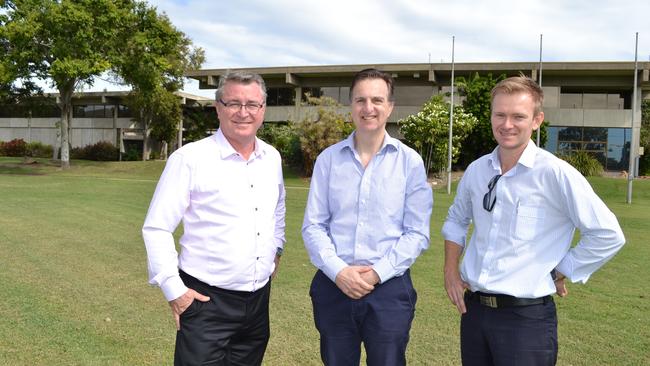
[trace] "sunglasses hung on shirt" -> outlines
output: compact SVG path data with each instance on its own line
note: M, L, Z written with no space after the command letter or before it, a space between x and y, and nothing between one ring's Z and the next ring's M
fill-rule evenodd
M492 211L496 203L496 192L495 188L498 181L503 175L497 174L489 181L488 186L488 192L484 195L483 200L483 208L489 212Z

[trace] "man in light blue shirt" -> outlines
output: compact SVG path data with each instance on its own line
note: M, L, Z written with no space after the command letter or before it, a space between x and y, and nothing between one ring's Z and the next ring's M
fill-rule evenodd
M460 182L454 202L450 209L442 231L445 241L445 286L448 296L461 315L461 357L464 366L495 365L555 365L558 351L556 310L552 294L566 295L564 278L583 283L622 248L625 239L615 216L595 193L585 178L567 163L535 145L530 139L533 133L545 119L542 111L543 91L532 79L522 76L505 79L498 83L492 91L491 120L493 134L498 144L495 150L470 164ZM575 248L571 245L576 227L580 232L580 239ZM465 244L470 222L474 225L471 239Z
M432 193L421 158L415 151L388 135L385 126L393 107L393 80L390 75L375 69L366 69L356 75L350 89L351 108L355 131L346 139L328 148L320 154L315 164L302 231L304 242L312 262L318 269L310 289L314 312L314 320L321 337L321 359L327 365L359 365L361 342L365 345L368 365L404 365L406 349L417 296L410 278L409 269L419 254L429 246L430 217L433 201Z

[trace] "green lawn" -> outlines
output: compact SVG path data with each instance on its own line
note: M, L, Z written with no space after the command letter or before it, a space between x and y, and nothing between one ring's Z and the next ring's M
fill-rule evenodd
M160 291L147 285L145 252L140 230L150 199L163 166L161 162L102 163L73 161L71 170L62 171L44 161L24 166L21 159L0 158L0 365L171 365L175 329L169 308ZM650 365L650 245L650 180L635 180L632 206L625 204L626 180L596 178L589 181L618 217L628 242L620 254L591 278L587 285L570 285L568 298L557 300L559 317L560 365ZM319 365L318 335L313 325L308 289L314 270L303 247L300 230L307 193L308 181L287 173L287 244L279 275L273 285L271 310L272 335L265 359L267 365ZM408 353L408 365L459 365L458 315L447 299L442 284L442 243L440 228L452 199L441 189L435 191L431 248L417 261L412 273L419 296Z

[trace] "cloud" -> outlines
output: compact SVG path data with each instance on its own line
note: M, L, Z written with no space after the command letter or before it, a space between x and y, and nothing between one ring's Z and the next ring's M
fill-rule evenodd
M632 61L634 57L634 34L640 32L639 59L644 61L650 58L650 30L647 19L650 12L650 0L634 0L622 2L573 0L488 1L396 0L333 0L323 1L289 0L232 2L201 0L153 0L149 3L165 12L177 28L187 34L196 45L205 49L207 58L204 68L221 68L353 64L407 63L446 62L451 61L451 37L455 36L455 58L457 62L496 62L537 61L539 57L539 38L543 33L543 60L548 61ZM194 83L186 91L199 93Z

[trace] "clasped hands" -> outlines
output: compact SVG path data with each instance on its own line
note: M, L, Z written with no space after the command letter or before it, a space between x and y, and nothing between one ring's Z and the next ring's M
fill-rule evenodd
M379 283L380 279L378 275L371 266L349 266L342 269L337 275L335 281L336 285L344 294L353 299L359 299L373 291L376 284Z

